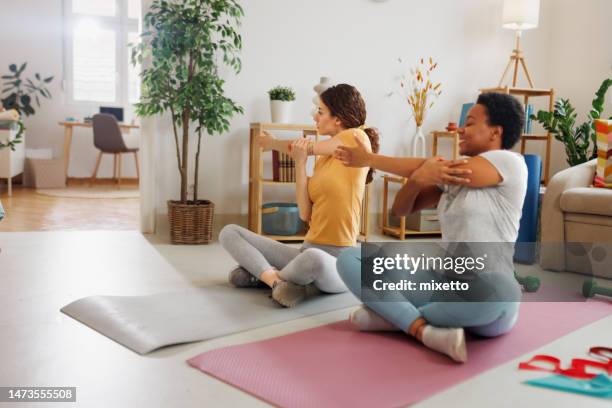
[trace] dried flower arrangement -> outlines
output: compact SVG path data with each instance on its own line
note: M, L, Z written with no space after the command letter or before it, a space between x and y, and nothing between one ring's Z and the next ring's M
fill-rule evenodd
M432 72L437 68L438 63L433 61L431 56L427 62L422 57L418 65L410 70L410 78L402 74L400 83L402 90L402 97L406 99L410 107L417 126L420 127L424 122L427 111L434 106L435 101L442 91L440 82L434 83L431 78ZM402 63L401 58L398 62Z

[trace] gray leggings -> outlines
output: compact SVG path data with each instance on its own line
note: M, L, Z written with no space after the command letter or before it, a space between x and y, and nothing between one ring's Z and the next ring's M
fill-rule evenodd
M298 249L257 234L239 225L229 224L222 229L219 236L219 241L226 251L245 269L253 275L259 278L264 271L272 269L278 269L281 279L301 285L306 285L312 283L321 291L329 293L340 293L348 290L336 270L336 257L345 247L315 244L304 241L302 247Z

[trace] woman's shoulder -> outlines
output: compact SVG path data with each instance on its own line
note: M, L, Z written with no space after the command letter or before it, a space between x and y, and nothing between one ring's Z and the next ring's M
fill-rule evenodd
M501 176L503 181L499 184L508 184L509 180L512 180L517 183L520 184L526 183L526 181L528 174L527 166L523 156L519 153L510 150L498 149L481 153L479 156L484 158L493 165Z
M523 156L519 153L510 150L502 149L496 149L494 150L489 150L478 155L487 159L487 160L496 162L498 161L502 161L511 165L522 167L526 164Z
M350 128L342 131L338 133L335 137L337 137L343 144L348 146L352 146L356 145L355 138L356 137L363 143L367 146L370 145L368 137L364 130L357 128Z

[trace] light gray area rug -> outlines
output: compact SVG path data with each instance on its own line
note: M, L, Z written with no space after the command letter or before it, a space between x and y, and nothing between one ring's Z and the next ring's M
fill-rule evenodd
M115 187L103 186L96 186L92 187L72 187L57 189L37 189L36 192L42 195L67 198L101 199L115 199L136 198L140 198L140 192L137 187L131 186L120 188L116 186Z
M267 296L271 291L264 289L239 289L226 285L216 285L184 291L143 296L93 296L80 299L62 308L62 312L139 354L145 354L165 346L198 341L209 339L356 305L360 303L351 293L323 295L309 299L293 308L282 308Z

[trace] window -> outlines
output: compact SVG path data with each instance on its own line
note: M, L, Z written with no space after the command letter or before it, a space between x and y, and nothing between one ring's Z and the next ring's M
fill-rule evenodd
M131 65L131 51L128 44L139 42L140 22L140 0L64 0L66 17L66 63L67 89L70 101L77 103L101 103L124 106L135 103L139 100L140 88L139 68Z

